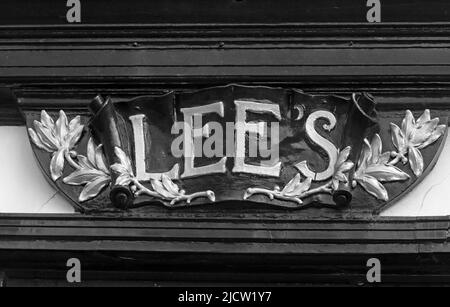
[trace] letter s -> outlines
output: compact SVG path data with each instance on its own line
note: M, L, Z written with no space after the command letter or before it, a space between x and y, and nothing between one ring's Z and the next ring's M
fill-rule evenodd
M338 151L334 144L320 135L315 129L315 123L318 119L323 118L328 120L329 124L324 124L323 127L326 131L331 131L335 127L336 123L336 118L331 112L327 111L316 111L311 114L308 118L306 122L306 132L311 141L318 145L325 150L329 158L329 163L327 169L323 171L318 173L311 171L307 165L307 161L303 161L295 165L295 166L304 176L312 178L315 181L321 181L330 178L333 174L338 155Z

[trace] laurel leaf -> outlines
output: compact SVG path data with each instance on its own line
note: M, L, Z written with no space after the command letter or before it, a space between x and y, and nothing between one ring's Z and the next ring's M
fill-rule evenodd
M298 172L295 177L290 180L285 186L281 192L283 194L287 194L292 193L295 189L300 183L301 176Z
M366 138L364 141L362 145L362 149L360 155L358 163L358 171L363 171L367 166L371 158L372 152L371 146Z
M403 151L405 148L405 136L401 130L396 124L392 123L390 123L391 132L391 136L392 142L395 147L398 151Z
M43 111L42 109L41 114L41 122L43 125L51 130L55 129L54 128L54 122L53 120L44 109Z
M406 140L407 140L411 137L410 136L414 129L415 124L415 120L413 115L411 111L410 110L406 110L406 114L402 122L402 131L404 135Z
M41 141L34 130L32 128L28 128L29 135L33 143L39 148L51 153L52 152L53 152L51 148L49 148L43 143Z
M436 128L428 139L417 148L421 149L424 148L438 140L444 133L447 128L447 125L440 125L436 127Z
M430 111L429 109L426 109L423 113L419 118L416 123L417 125L421 125L426 122L431 120Z
M47 147L52 149L52 151L56 151L60 145L58 141L53 135L52 131L41 123L37 121L34 121L35 130L37 135L42 143L47 146Z
M349 171L354 167L354 163L350 161L346 161L348 162L344 162L339 168L338 173L344 173Z
M123 165L119 163L114 163L116 164L111 165L111 170L116 173L119 174L126 174L131 175L128 172L128 171Z
M382 142L380 137L379 134L376 133L373 137L372 139L371 146L372 151L371 162L374 163L378 163L380 156L382 153Z
M60 141L64 140L68 132L68 120L66 115L64 111L60 110L59 114L59 118L57 119L55 127L56 136Z
M287 196L295 197L296 196L300 196L305 192L309 190L312 182L312 178L311 177L307 177L304 181L299 183L292 192L284 194Z
M336 162L336 165L340 166L341 165L347 160L351 150L351 148L352 147L348 146L347 147L340 151L338 155L338 158Z
M132 178L127 173L123 173L125 174L120 175L116 180L115 184L118 185L123 186L127 186L132 182Z
M64 153L65 155L65 149L61 149L59 150L53 154L50 164L50 170L51 176L53 181L55 181L61 177L62 175L63 170L65 162Z
M83 169L75 171L68 176L63 179L63 182L70 185L82 185L94 181L99 177L107 177L103 172L93 169Z
M373 177L368 175L364 175L360 177L355 177L356 181L370 194L381 200L386 201L388 200L388 194L384 186L378 181Z
M91 164L85 156L81 155L77 155L77 160L80 167L90 169L95 169L95 166Z
M430 138L433 132L436 128L439 122L439 118L435 118L431 120L424 123L419 127L414 129L411 134L411 137L410 144L414 146L419 146L429 138Z
M81 126L81 118L79 115L75 117L70 121L69 126L69 131L72 131L76 129L80 126Z
M82 191L79 196L79 201L82 202L86 201L97 196L110 182L110 178L102 176L100 177L99 177L95 180L87 184Z
M408 157L410 165L411 168L416 177L419 177L423 172L424 167L424 163L422 155L419 149L418 149L414 147L409 147L408 152Z
M179 188L167 175L163 174L162 173L161 179L162 177L162 181L164 188L172 194L175 195L179 194Z
M78 126L77 128L71 131L66 135L66 140L64 141L68 144L68 148L72 148L77 144L81 137L82 133L84 129L84 126Z
M409 179L409 175L404 172L398 168L390 165L377 164L375 165L370 166L365 170L365 174L373 177L379 181L381 182L385 182L400 181L404 180Z
M177 196L170 193L170 192L165 189L161 181L155 179L151 179L151 183L153 190L162 196L169 199L176 197Z

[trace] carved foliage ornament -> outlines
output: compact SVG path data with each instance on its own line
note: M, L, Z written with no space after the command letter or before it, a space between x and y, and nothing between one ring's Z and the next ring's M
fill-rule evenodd
M411 110L406 110L403 118L397 118L394 112L382 118L392 118L392 122L377 119L374 100L368 94L354 94L350 99L334 96L312 96L297 90L232 85L195 92L136 98L130 101L116 102L97 96L90 105L92 116L68 115L63 111L49 113L43 109L39 114L26 110L29 135L39 161L53 183L82 209L97 208L111 208L110 204L123 209L157 202L169 207L175 207L234 200L268 204L288 208L302 208L306 206L319 206L346 207L352 199L361 200L369 198L374 209L399 196L422 176L425 169L431 167L434 156L443 142L446 129L445 119L431 118L430 110L424 110L416 120Z

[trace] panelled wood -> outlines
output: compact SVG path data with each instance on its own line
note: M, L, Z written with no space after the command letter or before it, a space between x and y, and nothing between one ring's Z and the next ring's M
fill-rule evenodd
M191 285L198 286L204 283L220 285L297 285L330 283L359 286L366 284L366 260L371 257L377 257L383 263L383 285L396 284L410 285L421 284L436 285L449 283L450 277L450 251L447 244L449 224L448 218L379 218L371 220L337 220L297 221L293 222L257 220L253 222L245 222L240 219L231 220L211 219L195 221L180 218L176 219L160 218L119 220L111 218L73 215L69 216L57 215L44 216L32 215L2 215L0 219L0 262L7 277L7 285L54 284L65 285L65 263L69 257L77 257L83 262L83 285L91 285L114 282L124 285ZM241 234L230 242L224 235ZM119 230L128 233L135 233L137 237L119 234Z
M380 77L387 78L391 77L437 76L443 77L450 75L450 49L440 48L392 48L387 50L379 49L350 48L342 49L293 49L285 50L257 48L253 49L197 50L192 48L180 50L154 50L141 48L128 50L54 50L0 51L0 79L29 78L121 78L130 77L154 80L165 78L172 80L194 78L201 79L213 77L231 81L233 77L239 81L247 81L257 79L280 79L298 81L313 77L317 79L324 76L342 78L346 75L348 79Z
M346 23L302 24L248 24L227 24L115 25L48 26L0 26L0 82L22 98L39 101L45 106L51 107L52 101L63 102L67 107L84 108L91 98L99 93L125 99L133 96L164 93L170 90L180 91L236 82L251 85L282 86L300 88L308 92L346 95L358 91L368 91L376 96L379 108L422 108L426 106L441 109L447 109L449 95L448 56L450 46L448 42L449 26L445 23L350 24ZM23 124L16 109L9 105L2 105L6 115L1 124Z
M138 218L123 220L101 217L76 215L64 216L43 216L33 215L27 216L1 215L0 220L0 236L5 239L0 242L0 249L6 250L10 249L57 250L90 250L166 252L230 252L227 246L233 242L233 253L242 254L262 252L272 254L293 254L330 253L398 254L412 252L427 252L450 253L450 247L446 244L448 240L449 221L446 217L413 219L407 218L349 219L331 220L327 219L290 221L257 219L253 221L238 218L225 220L218 218L203 219L175 218Z

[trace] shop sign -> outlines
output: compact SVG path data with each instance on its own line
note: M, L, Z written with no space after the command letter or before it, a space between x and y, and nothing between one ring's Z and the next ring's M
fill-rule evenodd
M49 180L81 210L118 208L130 210L145 205L162 205L172 208L231 202L251 204L256 203L290 209L325 206L350 211L354 202L377 208L409 191L433 165L445 138L447 120L429 109L378 112L374 97L365 93L355 93L347 97L328 95L312 95L293 89L230 85L189 92L172 92L159 96L144 96L124 101L109 97L96 96L89 104L90 115L55 109L40 110L24 108L30 140L39 164Z

